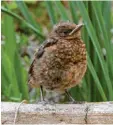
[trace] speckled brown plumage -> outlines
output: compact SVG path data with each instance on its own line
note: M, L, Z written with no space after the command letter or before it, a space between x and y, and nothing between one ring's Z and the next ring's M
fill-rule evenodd
M37 53L36 51L35 57L31 65L29 72L29 81L28 83L33 87L40 87L41 84L44 88L55 91L59 91L61 92L66 90L67 89L77 85L80 81L84 75L86 71L87 64L86 59L86 50L85 45L81 39L80 32L80 30L82 26L78 25L68 22L60 22L59 24L55 25L52 31L49 35L46 41L41 46ZM75 30L72 34L72 32L75 28Z

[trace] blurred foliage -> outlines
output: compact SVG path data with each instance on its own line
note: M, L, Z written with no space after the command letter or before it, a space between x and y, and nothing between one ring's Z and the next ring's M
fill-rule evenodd
M82 31L82 38L86 45L87 50L87 54L88 66L87 72L80 85L73 88L69 91L73 94L71 95L78 100L93 101L102 101L113 100L113 40L113 5L112 1L106 1L102 2L96 1L83 1L85 2L79 1L80 2L74 1L59 1L55 2L49 1L42 2L38 1L16 1L8 2L2 1L2 18L1 22L2 32L2 92L2 100L9 101L20 101L24 99L29 99L28 89L27 84L27 72L31 61L33 57L33 54L39 43L43 41L54 24L55 24L62 20L66 21L68 20L73 22L77 24L83 22L85 25ZM31 93L31 100L34 100L39 97L39 89L37 89Z

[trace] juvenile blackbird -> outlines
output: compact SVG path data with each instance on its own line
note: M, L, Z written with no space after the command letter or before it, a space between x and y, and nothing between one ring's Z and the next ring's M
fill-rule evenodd
M86 55L86 50L85 45L81 39L80 29L82 28L83 24L76 25L76 24L69 22L61 22L56 25L53 28L51 32L47 38L39 48L35 55L34 59L30 67L29 71L29 75L28 84L32 87L40 87L41 91L41 99L44 100L43 92L43 88L54 91L59 92L65 92L72 101L75 101L72 97L67 90L72 87L76 86L80 81L84 75L86 71L87 66Z

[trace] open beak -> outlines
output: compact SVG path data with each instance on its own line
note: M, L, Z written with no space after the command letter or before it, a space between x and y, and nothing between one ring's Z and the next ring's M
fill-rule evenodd
M78 31L82 28L83 25L84 27L84 24L80 24L76 26L76 29L75 27L69 35L71 35Z

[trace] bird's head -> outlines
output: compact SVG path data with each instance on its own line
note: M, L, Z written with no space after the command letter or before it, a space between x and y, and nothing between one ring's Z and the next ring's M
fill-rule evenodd
M80 29L82 28L83 24L79 24L77 25L73 23L69 22L61 22L57 24L56 24L53 29L51 33L51 36L58 37L65 39L71 39L80 38L81 34L80 33Z

